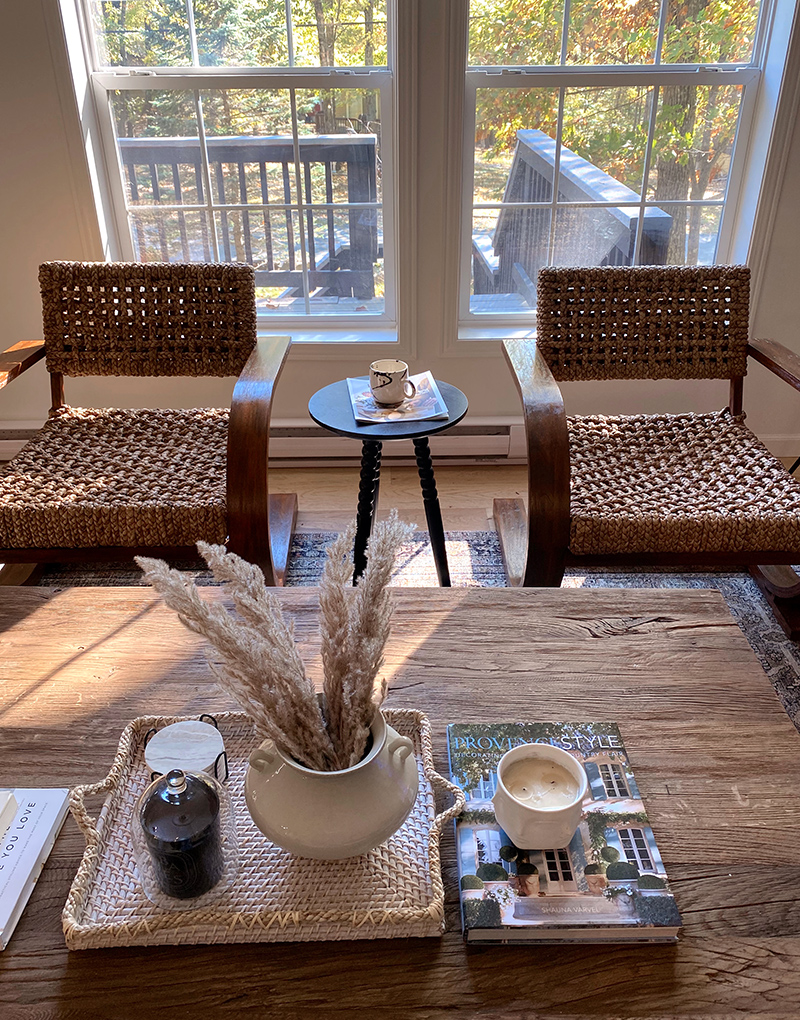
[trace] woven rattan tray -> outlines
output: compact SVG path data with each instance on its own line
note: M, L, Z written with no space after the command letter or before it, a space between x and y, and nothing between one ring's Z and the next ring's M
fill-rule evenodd
M433 766L430 724L424 713L407 710L385 711L386 719L399 733L413 739L420 780L419 794L409 817L394 837L364 856L338 861L316 861L294 856L269 842L253 824L244 800L243 785L249 754L258 743L247 715L231 712L217 717L230 763L228 785L233 801L239 845L239 870L234 882L215 903L193 910L165 910L147 899L138 880L130 833L132 809L151 777L143 756L147 730L178 721L175 717L139 717L124 730L110 774L99 784L74 788L69 805L88 843L61 917L67 946L71 949L180 944L305 941L441 935L444 928L443 894L438 843L443 825L464 809L463 793L436 772ZM90 816L84 803L86 796L107 794L97 820ZM455 797L453 806L437 814L434 792L437 788Z

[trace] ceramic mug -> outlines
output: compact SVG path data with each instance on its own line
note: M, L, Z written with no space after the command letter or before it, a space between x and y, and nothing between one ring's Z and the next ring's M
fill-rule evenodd
M515 845L521 849L561 849L568 846L580 822L583 801L588 791L588 780L585 770L575 757L563 749L547 744L524 744L509 750L498 763L498 783L493 802L497 821ZM561 768L553 771L555 776L563 775L560 770L568 774L570 794L565 786L563 795L557 795L557 804L534 806L534 801L520 799L511 792L508 784L512 783L513 767L532 759L537 760L546 768L551 763Z
M373 398L377 404L387 407L396 407L401 405L405 399L413 397L416 392L415 384L408 379L408 366L405 362L394 359L383 359L373 362L370 366L370 386Z

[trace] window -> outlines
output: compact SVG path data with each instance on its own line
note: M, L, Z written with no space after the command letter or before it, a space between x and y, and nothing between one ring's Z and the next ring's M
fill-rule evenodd
M317 342L400 339L396 353L449 377L444 359L461 358L459 385L469 390L476 414L504 415L480 359L500 357L496 343L459 343L529 333L534 324L536 273L542 263L751 262L756 287L784 148L791 136L792 118L776 116L797 0L469 0L176 0L60 0L107 258L243 259L256 266L261 323L312 341L302 359L341 358L346 351L321 351Z
M547 871L548 885L550 893L557 892L570 892L576 889L575 881L568 850L563 848L558 850L547 850L543 851Z
M501 832L495 829L475 829L474 833L475 845L475 858L478 865L486 863L502 863L499 854L502 845Z
M626 783L622 766L618 763L613 762L609 764L600 764L599 769L600 775L603 782L607 798L625 798L629 796L629 791Z
M277 325L323 315L344 324L346 320L389 324L395 317L392 194L392 139L391 2L375 0L82 0L90 65L116 221L116 257L144 261L195 261L246 262L255 266L259 317Z
M466 94L460 319L465 326L480 321L524 322L536 305L536 277L542 265L597 265L708 264L730 258L732 218L739 192L754 103L764 60L767 19L755 0L471 0Z
M642 829L638 828L620 828L619 837L627 862L634 865L641 872L655 872L646 838Z

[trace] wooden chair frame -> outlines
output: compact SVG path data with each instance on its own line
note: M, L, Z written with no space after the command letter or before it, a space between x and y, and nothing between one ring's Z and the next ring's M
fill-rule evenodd
M560 387L533 339L503 341L504 354L514 376L523 406L528 466L528 514L521 499L494 499L493 510L509 586L560 586L566 566L620 565L747 565L787 634L794 639L800 637L800 577L789 564L797 557L796 551L776 549L750 553L640 553L578 556L569 552L570 514L570 457L567 419ZM746 354L800 392L800 357L781 344L764 338L749 340ZM744 376L730 379L730 409L733 414L742 414Z
M229 540L227 548L262 568L267 584L272 586L284 584L289 549L297 512L297 494L269 494L268 459L271 410L274 389L288 355L291 339L285 335L258 339L234 387L229 420L226 474L226 508ZM0 564L96 561L124 561L143 554L172 559L193 559L197 557L197 549L193 546L115 546L68 548L0 548ZM46 356L44 340L20 341L0 354L0 390ZM63 374L54 371L50 376L52 403L51 412L65 406Z

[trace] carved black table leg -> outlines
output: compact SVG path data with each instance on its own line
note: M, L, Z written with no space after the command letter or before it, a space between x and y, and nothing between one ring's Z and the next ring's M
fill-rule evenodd
M353 581L354 585L366 568L366 546L371 533L376 507L380 474L382 442L364 440L362 444L362 452L355 542L354 547L354 570Z
M441 511L435 481L429 445L427 437L413 439L431 545L440 586L451 586Z

